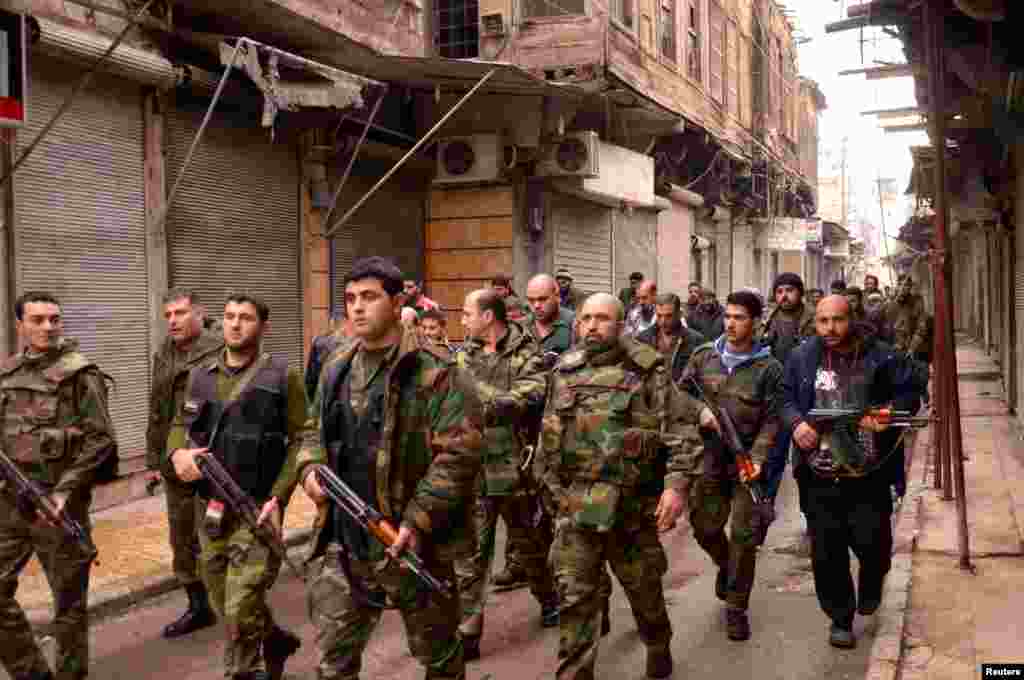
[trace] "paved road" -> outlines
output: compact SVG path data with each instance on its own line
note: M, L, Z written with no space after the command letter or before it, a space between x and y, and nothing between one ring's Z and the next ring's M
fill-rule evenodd
M875 622L858 618L855 627L861 639L856 651L838 651L827 645L827 621L817 606L808 560L777 550L796 542L800 528L793 485L788 478L779 502L780 515L760 556L751 613L753 639L742 644L726 639L722 606L713 593L715 569L693 540L686 525L665 539L671 567L664 581L674 628L675 678L721 678L793 680L863 678L866 668ZM104 680L212 680L222 678L220 629L209 629L184 640L164 641L159 630L183 608L184 596L176 593L152 601L93 627L93 678ZM475 680L490 674L494 680L527 680L553 677L558 630L543 630L539 624L539 609L525 589L491 596L488 625L482 645L483 658L469 667L468 679ZM597 669L599 678L642 678L645 654L624 596L616 586L612 614L613 633L602 642ZM271 595L272 605L281 622L299 632L305 643L285 673L292 680L315 678L314 632L307 620L302 584L286 573ZM387 611L364 661L363 677L378 680L409 680L422 677L407 652L399 618Z

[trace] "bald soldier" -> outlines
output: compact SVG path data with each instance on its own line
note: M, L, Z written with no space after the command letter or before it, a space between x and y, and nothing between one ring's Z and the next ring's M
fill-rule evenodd
M782 422L793 431L793 440L800 462L809 468L805 481L805 509L812 538L812 563L816 592L822 609L831 620L829 644L849 649L857 644L852 630L855 613L870 617L881 604L883 580L890 567L893 538L891 525L893 468L901 465L899 433L870 417L861 418L851 433L847 428L834 429L831 422L816 422L807 415L812 408L863 409L882 406L917 412L921 391L910 357L870 336L862 336L851 322L850 304L844 295L831 295L819 302L815 319L817 334L794 350L785 368ZM859 558L858 581L856 589L850 572L849 550Z
M644 280L637 288L633 305L625 321L625 334L635 338L648 329L656 325L655 302L657 295L657 284L651 280Z
M684 453L698 440L695 402L674 388L662 357L653 348L622 335L623 309L618 299L604 293L591 296L578 311L577 332L581 343L561 357L551 375L538 449L534 458L534 474L544 485L546 501L556 526L550 557L558 590L561 632L556 677L560 680L593 679L600 633L603 623L605 564L609 564L627 594L642 640L647 648L646 676L663 679L673 673L670 646L672 630L665 603L662 580L668 564L658 534L673 528L684 507L683 491L687 481Z

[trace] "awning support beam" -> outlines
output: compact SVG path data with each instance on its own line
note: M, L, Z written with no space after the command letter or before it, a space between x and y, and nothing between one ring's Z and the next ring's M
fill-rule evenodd
M341 193L346 184L369 131L377 115L387 91L386 85L379 94L365 123L359 139L351 154L344 172L332 196L324 221L325 225L329 222Z
M423 147L429 142L436 133L498 70L492 69L485 73L480 79L422 138L400 159L333 225L324 233L323 237L328 239L349 220L364 203L382 186L411 158Z

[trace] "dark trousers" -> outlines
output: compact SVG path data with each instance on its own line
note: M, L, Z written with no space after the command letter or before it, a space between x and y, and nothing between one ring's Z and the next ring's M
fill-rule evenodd
M805 480L808 523L812 537L812 565L819 604L834 623L847 629L851 627L857 606L858 593L862 601L880 599L885 576L890 569L893 540L891 523L892 505L889 478L879 473L858 479L844 479L837 481L820 478L808 469L809 475ZM850 568L849 552L851 548L859 562L858 588L855 593Z

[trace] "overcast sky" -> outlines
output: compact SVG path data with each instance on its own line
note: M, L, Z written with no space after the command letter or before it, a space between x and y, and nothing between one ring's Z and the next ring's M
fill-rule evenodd
M861 111L916 106L912 77L868 81L863 75L838 76L840 70L873 66L876 60L892 63L905 63L901 42L873 28L825 34L825 24L845 17L845 8L852 4L849 0L781 0L787 8L795 13L796 25L811 41L799 45L799 73L816 81L825 96L828 107L820 116L819 175L838 175L843 139L847 138L847 173L851 194L851 202L865 218L876 224L880 224L877 193L873 190L876 177L894 178L900 195L906 188L911 167L909 146L929 143L924 131L905 133L883 133L875 116L862 116ZM885 226L888 234L894 234L907 217L902 212L894 219L887 213Z

